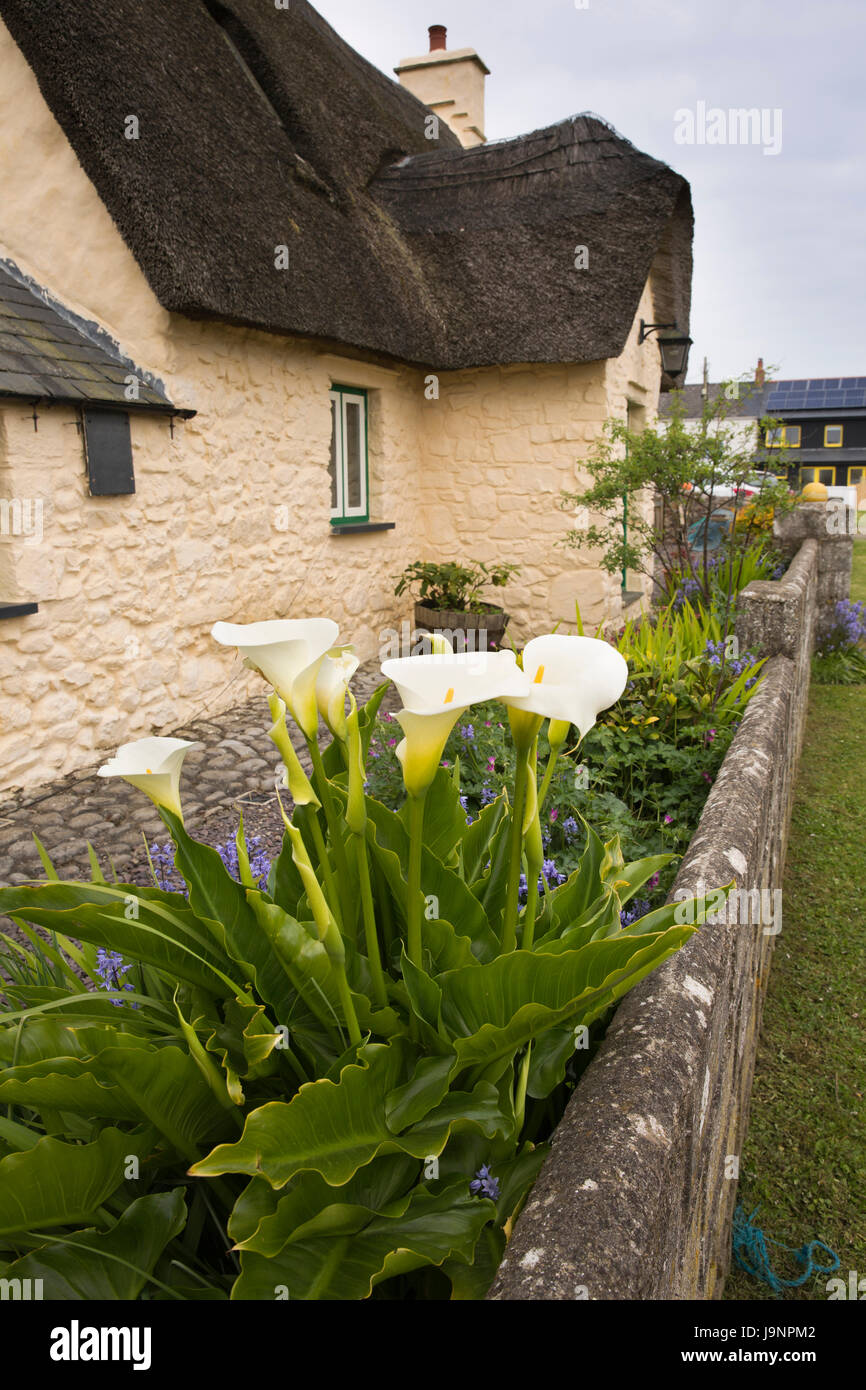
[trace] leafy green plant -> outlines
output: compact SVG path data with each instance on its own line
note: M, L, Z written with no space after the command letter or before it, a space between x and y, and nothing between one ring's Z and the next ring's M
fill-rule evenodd
M624 907L671 859L664 853L626 863L616 834L605 843L583 822L579 862L564 882L518 901L516 872L534 881L533 840L550 775L532 800L538 716L510 713L517 752L514 799L504 789L468 822L456 767L436 767L442 747L415 721L402 761L410 797L395 811L362 790L382 687L364 709L342 717L329 695L328 718L344 730L315 761L310 782L287 736L282 700L272 696L273 738L283 755L295 807L266 884L255 881L240 828L235 879L216 850L189 837L178 810L179 752L170 739L122 749L115 766L155 799L175 847L175 867L186 893L106 882L97 866L89 883L60 882L45 857L48 881L0 889L0 912L10 915L31 945L7 935L6 1008L0 1016L0 1247L3 1277L42 1276L48 1297L227 1298L483 1297L514 1221L545 1155L544 1141L575 1078L575 1041L629 989L683 944L703 919L704 899L687 914L675 903L623 922ZM299 644L287 642L275 665L300 725L309 729L309 670L285 674ZM456 657L440 679L457 686ZM257 665L268 667L269 655L259 638ZM551 722L551 757L562 746Z
M486 612L490 606L479 598L480 591L487 584L499 588L504 586L513 575L519 573L519 567L511 562L492 566L479 562L468 566L455 563L417 562L408 565L399 577L394 592L399 597L408 589L417 589L417 601L433 609L443 611Z
M700 420L687 423L685 397L673 391L670 417L655 426L633 431L621 420L610 419L589 458L581 461L593 481L581 491L563 491L559 502L563 510L595 517L593 523L571 529L564 542L568 547L602 549L601 566L610 573L638 571L652 580L688 582L704 604L709 604L720 587L713 570L723 556L730 581L722 614L726 629L736 590L733 580L744 550L771 544L766 520L774 510L787 511L797 500L775 473L786 468L787 456L773 449L772 470L756 439L747 445L730 419L736 402L756 388L748 382L733 383L703 403ZM746 505L738 503L746 487L756 490ZM764 432L775 424L769 418L760 420L758 430ZM659 506L646 505L654 496Z

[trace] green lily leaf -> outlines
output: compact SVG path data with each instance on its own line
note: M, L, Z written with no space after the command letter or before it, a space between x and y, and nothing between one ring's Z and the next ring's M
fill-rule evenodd
M242 1273L231 1294L234 1300L273 1299L285 1290L286 1297L303 1301L365 1299L380 1281L428 1265L440 1265L453 1254L473 1251L483 1226L490 1220L494 1204L470 1195L467 1183L458 1188L449 1188L435 1195L423 1189L416 1189L399 1213L374 1215L361 1229L336 1236L325 1226L284 1247L277 1257L267 1258L251 1253L242 1255Z
M62 1242L50 1242L5 1266L0 1265L0 1278L42 1279L44 1298L59 1301L132 1301L139 1297L165 1248L182 1230L187 1219L183 1188L177 1188L170 1192L143 1196L132 1202L109 1231L86 1230L73 1233Z
M695 930L685 925L649 937L631 938L624 933L615 938L591 942L578 951L556 954L516 951L480 968L456 971L440 977L438 983L442 991L442 1021L462 1065L484 1065L515 1050L544 1030L568 1019L576 1023L588 1023L677 949Z
M0 914L19 915L32 922L123 954L128 960L145 962L164 972L172 981L183 980L219 996L240 994L242 988L222 972L220 957L202 922L182 897L132 885L108 886L67 882L51 882L43 884L0 888Z
M232 878L216 850L189 838L179 818L161 807L160 814L168 827L176 846L176 864L188 886L190 906L204 921L221 947L235 964L241 967L246 977L254 980L260 997L277 1012L278 1017L286 1017L291 1007L293 992L288 988L284 971L267 937L260 928L247 899L247 890Z
M87 1221L125 1181L124 1167L129 1156L142 1157L150 1147L152 1132L138 1134L124 1133L114 1128L105 1128L94 1142L86 1144L69 1144L51 1137L42 1138L34 1147L0 1160L0 1235L55 1226L79 1225Z

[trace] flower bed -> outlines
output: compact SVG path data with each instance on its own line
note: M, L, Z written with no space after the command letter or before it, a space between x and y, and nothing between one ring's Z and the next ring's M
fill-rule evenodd
M61 883L46 860L47 882L0 889L0 907L22 927L32 947L10 946L0 1024L0 1227L5 1277L41 1277L52 1292L73 1274L80 1297L219 1298L481 1298L493 1277L509 1231L546 1154L545 1136L558 1119L585 1055L588 1029L614 1002L690 937L705 908L696 898L690 923L677 923L674 904L635 915L636 894L670 862L666 853L626 864L616 835L605 843L585 824L574 870L553 888L544 870L543 806L571 722L584 735L626 685L626 662L606 642L552 635L527 644L521 671L512 652L418 657L384 664L403 698L401 768L407 799L398 812L364 792L379 695L360 712L346 696L355 658L334 646L335 625L323 621L215 628L216 639L237 647L273 686L271 735L285 762L293 808L281 853L262 882L240 826L234 854L192 841L183 826L179 771L189 743L151 738L124 747L101 774L128 779L156 802L173 843L178 891L106 882L97 864L89 884ZM468 819L455 769L439 767L448 736L494 698L508 711L514 783ZM287 734L286 707L307 739L315 773L307 778ZM550 759L538 787L538 735L546 718ZM323 755L316 744L320 716L335 736ZM159 849L156 876L168 868Z

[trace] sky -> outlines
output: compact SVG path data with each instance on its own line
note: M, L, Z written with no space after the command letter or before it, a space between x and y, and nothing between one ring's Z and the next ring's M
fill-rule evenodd
M449 48L474 47L487 66L485 132L489 140L511 138L588 110L600 115L640 149L669 164L690 182L696 215L689 380L700 380L705 355L713 382L752 372L759 356L780 377L866 376L866 0L584 0L312 0L318 10L348 43L390 76L400 59L427 52L429 24L447 25ZM728 112L745 107L763 112L764 132L732 141Z

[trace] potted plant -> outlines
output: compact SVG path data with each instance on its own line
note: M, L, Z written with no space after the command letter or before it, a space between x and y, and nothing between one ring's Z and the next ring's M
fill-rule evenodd
M501 643L509 618L502 607L480 599L479 594L483 586L503 587L520 568L516 565L507 563L491 566L479 561L468 565L416 561L406 567L399 577L394 593L399 596L409 589L416 596L414 618L416 627L430 632L463 633L463 638L451 639L455 649L496 650Z

